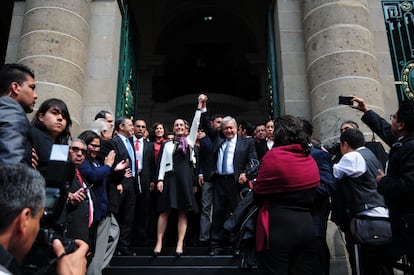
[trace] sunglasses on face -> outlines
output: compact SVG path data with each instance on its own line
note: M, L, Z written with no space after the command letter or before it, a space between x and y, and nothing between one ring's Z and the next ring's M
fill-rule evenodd
M83 155L85 155L87 154L87 151L88 150L77 147L73 146L69 148L74 152L77 153L80 151Z

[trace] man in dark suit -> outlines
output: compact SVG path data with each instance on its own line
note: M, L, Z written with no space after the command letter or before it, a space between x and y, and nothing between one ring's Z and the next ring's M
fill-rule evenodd
M92 227L94 212L94 194L80 174L78 168L84 161L86 156L87 147L84 141L74 137L69 148L69 154L71 162L75 164L76 169L75 172L75 176L69 188L68 199L67 230L66 235L68 238L81 239L88 243L91 250L95 247Z
M245 138L237 135L237 123L235 119L229 116L223 118L219 131L211 125L205 112L202 116L202 127L213 142L213 167L209 175L205 175L206 179L214 182L213 216L211 234L210 251L209 255L213 256L221 252L223 247L229 240L226 236L223 226L226 219L231 212L233 212L240 200L239 192L243 186L247 186L248 180L248 171L252 160L257 160L257 156L255 150L254 140Z
M118 133L118 135L109 141L104 143L100 154L106 156L113 149L117 155L114 163L118 163L123 160L128 160L130 167L119 172L114 171L112 166L112 171L109 180L110 184L116 187L119 193L118 202L118 211L116 215L120 228L120 236L116 255L134 255L129 249L131 242L131 235L135 210L135 201L136 187L135 175L136 171L135 156L133 146L130 141L133 133L133 124L131 120L125 117L119 117L115 123L115 129Z
M255 129L255 133L254 135L256 152L258 157L259 162L267 151L266 144L266 130L265 123L260 123L256 125Z
M134 124L134 136L132 137L136 158L137 175L136 176L139 183L137 192L135 212L135 240L138 245L142 245L145 244L148 236L148 229L150 202L150 193L155 187L155 171L154 148L153 143L146 140L144 137L145 132L147 128L145 121L137 119Z

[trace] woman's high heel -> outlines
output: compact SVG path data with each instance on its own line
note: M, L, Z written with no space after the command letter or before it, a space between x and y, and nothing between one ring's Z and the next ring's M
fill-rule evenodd
M160 256L161 252L162 251L153 251L153 257L157 257Z

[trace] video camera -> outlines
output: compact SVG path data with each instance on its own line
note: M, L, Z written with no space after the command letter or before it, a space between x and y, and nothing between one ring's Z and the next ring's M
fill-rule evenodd
M326 144L319 144L316 146L314 146L315 148L322 149L322 147L330 154L333 156L340 156L341 154L340 147L340 143L336 142L333 143L328 145Z
M54 274L52 266L56 257L52 245L53 239L60 239L65 248L66 255L76 250L77 246L72 239L65 238L66 223L67 215L67 209L66 205L69 187L74 179L75 173L75 165L68 161L68 146L64 145L57 145L62 146L58 150L63 151L64 158L55 156L54 150L56 145L52 149L51 157L42 173L46 182L46 201L43 216L40 221L40 227L39 232L30 252L26 257L23 266L23 274Z

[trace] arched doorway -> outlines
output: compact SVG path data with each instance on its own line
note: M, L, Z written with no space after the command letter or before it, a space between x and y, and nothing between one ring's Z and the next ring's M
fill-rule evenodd
M138 116L150 122L163 121L169 123L176 117L192 118L196 96L201 91L211 95L209 104L211 112L218 112L235 116L239 120L249 120L254 123L267 119L268 113L263 110L267 108L267 43L266 33L267 13L267 1L252 2L248 1L190 1L177 1L130 1L131 11L134 15L139 35L139 41L137 111Z

